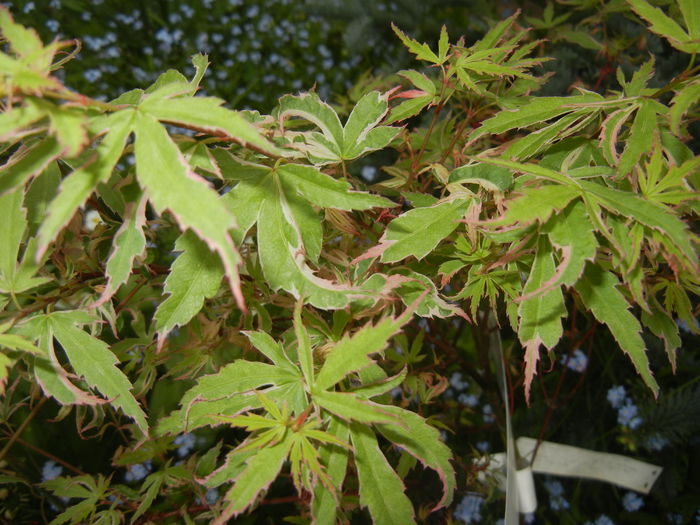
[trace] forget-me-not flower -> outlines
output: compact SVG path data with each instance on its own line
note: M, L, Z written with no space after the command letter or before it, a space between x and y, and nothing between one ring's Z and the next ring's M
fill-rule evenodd
M47 481L59 477L62 473L63 467L59 465L53 460L49 460L44 463L42 470L42 481Z
M625 510L629 512L633 512L643 508L644 502L641 496L634 492L627 492L622 499L622 503Z
M621 385L617 385L610 388L607 393L607 399L611 406L616 409L620 408L627 398L627 395L625 387Z
M454 512L454 517L468 524L481 522L481 507L484 502L484 498L478 494L467 494L458 505Z

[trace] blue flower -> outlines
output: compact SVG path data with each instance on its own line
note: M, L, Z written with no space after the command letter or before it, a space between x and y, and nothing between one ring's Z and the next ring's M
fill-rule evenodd
M484 499L481 495L475 494L467 494L458 505L454 512L453 516L467 524L476 523L481 521L481 507L484 503Z
M653 451L660 451L664 449L668 444L668 440L662 437L657 434L657 435L652 436L647 439L645 445L646 448Z
M449 380L450 386L456 390L459 391L465 390L469 386L468 382L463 380L463 376L461 372L454 372L451 376ZM363 170L364 173L364 167ZM365 166L368 167L370 166Z
M219 497L219 494L217 489L215 488L211 488L206 492L205 497L206 501L211 505L214 505L217 501Z
M50 19L46 21L46 25L49 30L54 33L58 32L59 27L59 23L58 21L53 19Z
M642 423L642 419L638 415L638 407L632 403L632 401L628 399L625 404L625 405L620 408L618 414L618 422L619 424L627 427L632 430L636 429Z
M629 512L633 512L638 510L643 507L644 503L643 498L636 493L632 492L627 492L622 499L622 504L625 510Z
M84 71L84 76L87 81L91 83L92 83L100 79L102 75L102 73L99 69L91 68L93 69L88 69Z
M490 447L490 443L487 441L481 441L477 443L476 442L476 447L480 452L485 453L489 451Z
M487 404L483 406L483 419L485 423L489 424L494 422L495 418L493 414L493 410L490 404Z
M364 166L361 171L361 176L369 182L373 182L376 176L377 172L376 167L372 166ZM297 89L301 87L301 82L298 83Z
M44 464L42 468L42 481L46 481L57 478L62 474L63 468L62 466L56 464L56 462L52 460L47 460Z
M548 480L543 483L550 497L550 508L555 511L564 510L568 509L570 506L568 501L564 497L564 488L560 481L554 480Z
M620 408L627 398L625 387L621 385L610 387L607 393L607 399L611 406L616 409Z
M473 408L478 405L478 397L473 394L468 394L462 393L457 398L458 402L468 407ZM488 416L485 415L485 421ZM492 422L492 416L490 421L487 422ZM485 413L486 414L486 410Z
M135 481L139 481L146 477L150 473L152 469L152 464L150 460L140 464L131 465L128 470L124 475L124 479L127 483Z
M562 356L561 362L563 363L566 362L566 366L570 369L577 372L581 373L585 370L587 366L588 358L580 349L576 349L570 357L569 356L567 362L567 356Z
M615 525L613 521L606 515L602 514L596 519L595 524L596 525Z
M543 483L546 489L550 496L556 497L564 495L564 488L560 481L554 480L548 480Z
M177 454L180 458L187 456L196 443L196 436L189 433L177 435L173 443L179 446L177 450Z

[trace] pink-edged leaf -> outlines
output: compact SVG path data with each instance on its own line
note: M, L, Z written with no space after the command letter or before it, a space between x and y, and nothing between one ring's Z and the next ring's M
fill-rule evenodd
M134 113L130 110L125 110L109 115L104 121L108 131L96 148L94 157L89 160L86 164L74 171L63 180L60 186L58 195L52 200L47 209L46 218L42 224L37 235L38 243L37 258L42 257L49 245L68 222L74 214L78 207L84 204L97 185L109 178L122 153L131 130L131 126Z
M225 525L229 519L238 515L254 504L257 497L263 492L267 490L270 485L277 477L293 443L292 438L288 437L273 445L265 447L249 457L243 470L235 480L232 488L226 493L224 500L227 504L222 513L212 521L212 525Z
M440 500L433 509L433 511L449 506L452 501L456 485L455 472L450 462L452 453L442 440L439 430L429 424L424 418L413 412L392 406L386 408L393 413L406 424L406 427L380 424L376 427L389 441L403 449L416 458L425 466L432 469L438 474L443 486L443 493Z
M170 211L183 229L190 228L214 251L220 256L233 294L240 308L245 310L238 269L241 259L228 231L235 226L235 218L211 187L203 179L193 172L183 155L169 136L165 129L153 116L137 113L134 131L136 136L135 145L136 169L138 180L143 186L151 203L158 212Z
M108 281L99 299L89 307L95 308L103 304L113 296L121 285L125 283L131 274L134 260L142 254L146 246L146 239L143 229L146 224L146 207L147 199L142 193L134 202L130 202L126 205L124 221L114 237L113 247L106 265L106 273Z

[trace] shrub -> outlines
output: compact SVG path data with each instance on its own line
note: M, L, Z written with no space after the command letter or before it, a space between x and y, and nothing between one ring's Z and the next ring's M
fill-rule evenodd
M648 59L630 77L618 70L619 89L601 93L582 87L567 96L535 96L548 75L535 73L545 61L515 15L494 25L479 42L451 41L444 28L435 47L416 41L394 26L397 37L426 68L399 71L400 85L354 91L347 116L312 92L283 96L271 115L227 109L221 99L196 95L209 64L206 55L194 55L192 79L170 69L145 90L133 89L106 103L69 90L53 73L69 59L75 43L56 40L47 45L1 9L0 28L4 36L1 133L5 162L0 170L0 246L0 338L5 410L13 431L0 456L19 444L37 448L21 436L31 428L37 443L52 433L32 421L54 418L61 434L91 437L83 450L110 449L113 467L129 467L121 484L100 458L84 458L79 467L57 456L44 466L40 489L53 493L54 523L176 522L206 520L219 524L250 510L264 517L266 503L291 503L284 511L295 522L333 523L367 510L374 523L405 523L428 519L449 520L458 477L441 429L450 429L449 413L435 408L446 389L472 410L480 393L489 398L480 415L485 424L502 418L495 375L502 361L511 405L521 384L528 404L543 348L560 367L558 393L567 371L584 375L596 340L622 353L654 397L659 391L642 335L662 342L672 368L680 342L676 318L697 333L689 295L698 291L696 237L688 226L697 213L698 157L683 143L697 114L700 81L693 63L663 87L649 87L655 63ZM689 1L668 16L642 0L629 0L632 10L681 53L696 54L698 30ZM625 391L613 393L621 424L635 431L637 413ZM414 485L417 462L437 474L433 482ZM455 515L484 511L476 500L463 504ZM475 392L455 372L466 370L480 388ZM559 510L570 508L559 483L556 496ZM476 470L457 469L461 481Z

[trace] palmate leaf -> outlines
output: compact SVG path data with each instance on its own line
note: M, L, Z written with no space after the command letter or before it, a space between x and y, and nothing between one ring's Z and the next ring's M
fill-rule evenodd
M34 276L43 263L43 260L36 261L36 239L31 239L27 242L20 264L16 263L27 226L26 212L22 201L24 194L22 187L11 192L0 196L0 224L5 225L0 231L0 246L4 247L0 255L0 292L19 293L48 282L49 278Z
M307 93L297 96L287 95L281 98L277 114L282 125L287 117L299 117L316 125L322 131L304 134L306 154L312 162L319 165L351 160L370 152L386 147L400 131L400 127L378 126L388 111L387 98L376 91L372 91L361 98L353 109L344 127L335 111L314 93Z
M142 255L146 247L146 238L143 230L146 224L146 197L139 191L133 202L127 202L125 212L124 221L115 235L113 247L106 265L107 284L100 297L91 307L97 307L109 300L116 292L120 286L126 282L131 274L134 259Z
M350 337L345 336L328 350L325 361L316 378L314 385L315 389L324 390L328 389L350 374L368 366L374 362L369 356L376 353L382 353L387 346L389 339L399 331L406 319L402 318L397 319L385 318L373 326L370 322Z
M229 230L235 226L235 220L232 214L218 198L218 194L202 179L192 171L183 156L162 125L153 117L137 112L134 124L135 140L134 150L137 178L144 188L151 203L158 212L170 211L183 229L190 228L214 251L220 256L226 275L239 307L245 308L243 296L240 287L240 277L238 271L240 256L229 234Z
M25 144L17 150L7 162L0 169L0 195L22 186L31 178L42 172L51 162L58 158L61 152L60 144L52 137L47 137L32 144Z
M385 409L395 414L406 426L378 424L377 428L389 441L403 449L420 461L423 465L436 471L443 485L443 496L432 511L449 506L452 501L456 485L455 472L450 462L452 454L448 446L442 441L439 430L429 425L426 420L414 412L392 406Z
M641 315L641 321L654 335L663 340L666 353L673 370L675 374L676 368L676 350L680 347L682 342L678 332L678 327L669 314L662 309L655 301L650 301L651 305L651 313L642 310Z
M588 264L583 277L575 286L584 304L599 322L606 324L622 350L627 353L640 376L656 397L659 387L650 370L644 342L640 334L641 328L639 321L629 310L629 305L622 294L615 287L620 283L615 275L594 264Z
M406 47L411 53L415 54L417 59L427 61L436 64L441 64L446 60L447 46L444 40L447 40L447 32L444 25L441 34L439 45L439 52L441 56L439 57L433 52L427 44L419 42L409 37L404 33L395 25L391 24L392 29Z
M547 288L546 284L555 274L555 265L551 246L545 237L539 237L535 259L523 292L527 298L521 302L517 312L520 319L518 330L518 337L525 350L525 379L524 383L526 399L529 403L529 396L532 380L536 372L536 365L539 358L539 349L542 344L548 349L553 348L558 342L563 334L561 319L567 314L560 285L532 296L533 292Z
M224 413L229 415L260 406L260 400L254 395L244 395L254 390L266 387L279 388L301 385L302 376L299 369L284 368L260 362L237 360L221 368L217 373L201 377L195 386L186 392L180 402L181 408L160 420L156 432L160 435L168 433L172 434L180 432L185 428L191 429L200 426L218 424L211 416ZM283 393L290 396L295 393L293 389L287 389ZM269 397L273 397L269 388L266 393Z
M324 442L319 451L320 461L325 467L325 472L337 491L340 492L346 473L349 457L349 452L347 448ZM330 491L323 483L317 483L314 492L311 508L314 525L337 525L338 496ZM348 440L350 430L348 424L339 418L332 416L327 431L338 439L344 442Z
M596 254L597 246L593 225L588 217L583 203L578 200L569 205L564 211L552 217L544 227L544 231L548 234L550 242L562 251L562 261L555 274L556 278L553 282L544 284L547 288L562 285L572 286L581 277L587 260L592 262Z
M385 263L396 262L413 255L418 261L435 249L439 242L451 234L460 225L459 221L463 217L471 201L464 199L454 199L441 202L432 206L413 209L401 215L390 222L378 245L359 257L356 261L372 257L381 256L380 260Z
M100 400L79 389L69 381L68 375L59 362L55 354L54 347L53 334L48 321L44 316L32 318L16 328L20 335L37 342L37 347L40 351L39 356L32 362L34 377L46 396L55 398L58 402L64 405L71 404L97 404Z
M222 165L223 173L226 178L230 169L232 178L244 177L224 198L225 205L235 214L240 229L243 234L257 222L258 255L266 281L273 290L283 289L298 298L304 297L308 303L321 308L343 308L358 291L346 285L336 284L315 275L307 263L307 257L313 261L317 260L322 240L321 219L311 205L346 210L393 206L392 201L364 192L352 191L348 183L336 180L311 166L279 163L273 168L229 161L231 165Z
M27 223L26 218L26 210L21 206L24 194L22 187L11 192L0 196L0 222L3 226L0 230L0 245L2 249L0 253L0 291L11 291L16 271L17 259Z
M546 222L554 212L563 210L580 194L579 190L573 186L561 185L544 185L537 187L533 186L523 188L519 191L520 195L506 203L506 211L503 216L493 221L492 225L508 225L516 223L527 224L535 222Z
M695 0L679 0L679 5L688 30L686 31L660 9L651 5L645 0L627 0L636 14L650 24L649 29L653 32L666 38L672 46L683 52L694 54L700 52L700 25L697 21L700 17L700 8Z
M36 316L30 319L23 328L23 333L39 340L39 346L47 353L47 357L53 364L53 368L46 370L42 364L36 368L35 372L40 381L47 380L44 386L49 394L54 396L64 404L77 403L94 403L99 401L76 388L68 381L53 352L53 337L60 343L75 373L109 400L112 405L120 409L133 420L144 434L148 435L148 426L145 414L131 392L132 386L129 380L117 366L118 360L105 342L84 331L80 326L94 322L94 317L82 311L64 311Z
M374 523L390 525L408 525L416 523L412 504L404 492L404 486L400 478L392 468L378 446L377 440L372 430L363 425L353 422L350 426L350 434L353 446L355 463L357 470L359 482L360 504L368 508Z
M93 387L110 400L112 405L122 409L124 413L135 421L137 425L144 434L148 434L148 426L145 414L131 392L132 386L127 377L115 366L118 362L116 357L109 349L107 344L84 331L79 326L94 319L86 317L82 312L56 312L48 316L55 337L60 343L76 373L85 378L89 385Z
M375 423L401 424L401 421L393 414L384 409L387 405L378 404L361 398L350 393L315 390L312 393L313 401L327 411L344 420L368 424Z
M474 131L469 138L470 142L486 134L499 134L508 131L538 125L549 120L575 111L580 112L579 104L598 102L604 99L600 95L593 93L566 97L533 97L525 105L513 110L504 110L483 122L481 126ZM589 111L594 112L599 111L592 106Z
M277 366L297 372L297 368L288 357L281 344L274 340L267 332L260 331L254 332L243 332L249 339L254 346Z
M237 112L223 107L223 100L212 97L183 97L171 98L155 93L144 98L139 105L139 110L149 114L158 120L197 129L209 134L230 137L247 146L256 148L267 153L280 154L279 150L261 136L259 132Z
M666 110L666 107L651 100L643 100L638 109L627 139L625 148L620 157L618 167L620 174L624 176L638 163L642 155L651 150L654 140L654 136L655 132L658 127L657 118L657 113Z
M240 475L235 479L234 484L224 496L224 500L227 504L222 514L212 521L212 525L225 525L229 519L241 513L255 502L258 495L267 489L272 482L276 479L291 448L293 441L289 435L281 441L273 445L262 448L255 454L249 457Z
M642 198L632 193L614 189L597 183L581 180L580 184L587 202L594 201L611 212L627 218L631 218L647 227L657 231L667 238L667 247L686 265L692 269L696 269L698 264L696 254L686 225L668 207Z
M214 296L218 290L224 274L224 269L219 258L206 245L191 232L186 232L176 240L175 250L182 252L175 261L165 282L164 292L169 294L168 298L159 304L155 314L156 328L159 334L159 345L163 344L166 336L173 328L187 324L201 309L206 299Z
M680 89L673 98L670 114L670 126L672 131L677 135L681 135L681 127L682 119L693 106L697 105L700 98L700 81L696 80L687 84Z
M43 254L59 232L74 214L78 207L86 201L98 183L108 180L123 151L130 133L134 114L133 110L124 110L112 114L99 121L99 125L95 124L96 132L106 132L95 152L95 158L88 161L85 165L69 174L61 183L58 194L48 206L46 218L42 224L37 235L39 256Z

